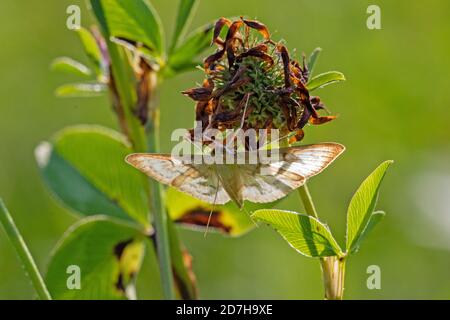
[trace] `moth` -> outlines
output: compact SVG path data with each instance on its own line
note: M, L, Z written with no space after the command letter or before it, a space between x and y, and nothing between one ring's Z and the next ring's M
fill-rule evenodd
M284 148L277 149L278 157L268 162L258 161L252 164L220 164L216 163L210 164L203 163L199 164L191 159L172 156L168 154L157 154L141 153L131 154L126 157L127 162L155 180L208 203L222 205L232 200L242 209L245 200L257 203L266 203L275 201L282 198L292 191L303 185L309 178L321 172L337 158L346 149L343 145L336 143L322 143ZM249 159L251 150L243 154L245 159Z

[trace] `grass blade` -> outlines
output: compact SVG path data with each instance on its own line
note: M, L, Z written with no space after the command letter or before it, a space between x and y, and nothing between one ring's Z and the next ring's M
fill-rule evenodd
M41 300L51 300L51 297L40 273L32 256L19 231L16 226L12 217L4 204L2 199L0 199L0 221L4 228L9 239L15 248L20 259L38 295Z

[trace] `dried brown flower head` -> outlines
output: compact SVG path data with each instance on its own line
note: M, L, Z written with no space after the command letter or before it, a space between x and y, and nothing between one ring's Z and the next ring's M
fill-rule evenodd
M287 47L281 43L277 43L272 40L268 28L263 24L254 20L248 20L241 17L237 22L222 17L216 22L212 42L218 47L217 51L204 60L204 70L206 77L202 86L184 91L183 93L196 101L196 120L202 122L202 129L212 128L221 130L239 128L243 122L243 129L279 129L284 133L293 132L291 142L301 140L303 136L303 128L308 122L315 125L327 122L336 117L330 116L319 116L317 110L324 109L319 97L311 96L306 86L310 75L304 56L301 64L290 57ZM221 33L226 37L221 39Z

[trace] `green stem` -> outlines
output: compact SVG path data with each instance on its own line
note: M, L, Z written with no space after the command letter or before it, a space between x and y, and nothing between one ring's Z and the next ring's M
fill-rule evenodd
M325 299L330 300L343 300L345 272L345 257L330 256L332 257L328 257L320 258L321 269L322 271L322 276L325 294ZM306 183L298 189L299 194L306 212L310 216L319 219L317 211Z
M51 300L51 297L47 288L32 256L28 248L15 224L13 219L3 202L0 198L0 221L4 228L9 239L15 248L18 255L38 295L41 300Z
M171 300L175 299L174 284L171 259L170 244L167 222L168 217L165 208L162 185L155 180L151 178L152 204L153 220L156 236L156 245L164 294L165 298ZM150 106L153 110L148 130L149 142L149 152L154 153L159 152L159 112L158 108L150 103ZM155 92L151 95L154 97Z
M306 183L298 189L304 207L307 214L314 217L318 219L318 215L315 207L310 193Z
M345 257L340 258L336 256L332 256L321 259L321 263L323 278L325 293L325 299L330 300L342 300L343 298L344 287L345 273Z

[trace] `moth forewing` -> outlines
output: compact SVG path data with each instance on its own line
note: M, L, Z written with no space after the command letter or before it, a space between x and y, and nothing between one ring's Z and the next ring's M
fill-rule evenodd
M130 164L150 177L166 185L171 186L182 192L186 193L201 200L209 203L224 204L231 200L228 194L221 185L217 187L219 182L218 177L212 166L202 164L200 165L193 164L192 161L163 154L132 154L127 156L125 160Z
M346 149L343 145L336 143L322 143L318 144L314 144L296 147L292 147L280 149L281 157L285 163L279 162L272 163L271 166L276 167L280 167L291 172L297 173L307 179L322 172L327 167Z
M303 185L307 179L321 172L341 154L345 150L344 146L336 143L323 143L296 147L290 147L277 150L271 150L271 152L277 151L276 157L269 153L269 163L260 163L256 166L247 166L242 170L243 176L242 180L244 185L243 190L243 199L255 202L271 202L282 198L292 191Z

